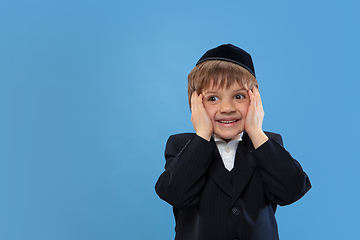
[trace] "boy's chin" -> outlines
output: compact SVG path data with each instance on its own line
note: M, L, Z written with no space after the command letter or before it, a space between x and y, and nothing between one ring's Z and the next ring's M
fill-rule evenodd
M219 138L220 138L226 142L229 142L233 140L238 138L240 134L241 133L234 135L220 135L215 133L216 137Z

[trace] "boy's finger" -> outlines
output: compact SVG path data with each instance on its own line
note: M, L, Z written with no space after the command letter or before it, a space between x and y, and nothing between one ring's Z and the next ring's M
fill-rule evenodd
M194 110L196 106L196 103L197 93L195 90L192 94L191 99L191 109Z
M193 110L200 108L203 103L203 96L202 94L198 95L199 94L195 91L194 91L191 97L191 109L195 109Z
M251 107L252 105L256 106L256 99L254 94L252 90L249 90L248 92L250 99L250 103Z
M254 96L256 99L256 105L258 106L262 106L262 103L260 93L257 87L254 86L252 91Z
M257 87L253 87L256 89L254 89L254 93L257 97L261 98L259 90Z

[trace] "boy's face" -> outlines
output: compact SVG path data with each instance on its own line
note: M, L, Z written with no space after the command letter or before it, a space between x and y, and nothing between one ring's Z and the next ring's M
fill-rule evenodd
M250 102L248 93L246 89L235 82L233 85L226 89L227 88L222 89L211 86L203 91L204 98L203 100L204 106L209 115L213 125L213 131L216 136L221 138L226 141L228 141L235 137L244 131L245 125L245 120Z

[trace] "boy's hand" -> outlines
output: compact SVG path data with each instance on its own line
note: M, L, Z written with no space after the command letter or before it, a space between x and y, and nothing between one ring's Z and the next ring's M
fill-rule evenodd
M197 135L209 141L213 133L213 125L211 121L210 117L204 106L203 102L203 98L204 98L203 94L197 95L199 94L195 91L194 91L191 97L191 119L192 123Z
M268 140L268 138L265 134L262 129L262 124L264 116L264 113L261 99L260 94L258 88L254 87L253 88L252 90L248 90L248 92L250 99L250 103L246 117L245 122L245 130L249 135L255 148L256 149Z

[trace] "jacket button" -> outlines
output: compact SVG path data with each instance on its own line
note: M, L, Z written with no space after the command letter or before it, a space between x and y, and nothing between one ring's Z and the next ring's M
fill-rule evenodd
M238 216L240 213L240 209L236 207L234 207L234 209L233 207L231 211L234 216Z

